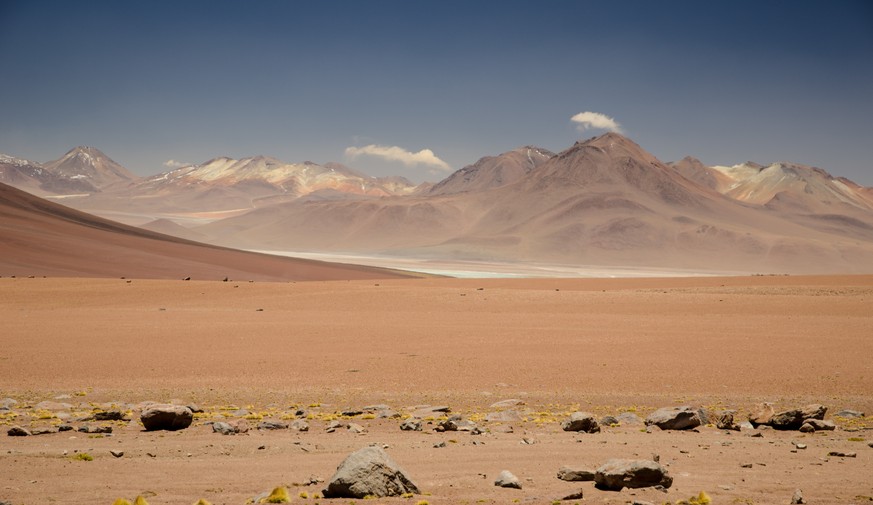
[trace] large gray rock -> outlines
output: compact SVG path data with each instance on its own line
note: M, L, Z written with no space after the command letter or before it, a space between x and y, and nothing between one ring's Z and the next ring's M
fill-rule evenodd
M523 489L520 480L513 474L507 470L503 470L494 481L494 485L500 487L506 488Z
M163 430L174 431L184 429L190 426L193 420L193 412L185 406L168 404L152 404L142 410L140 417L141 422L147 431Z
M865 417L865 413L860 411L848 409L844 409L834 414L839 417L848 418L856 418Z
M645 425L654 425L664 430L678 430L691 429L700 426L701 422L698 411L689 406L681 406L677 407L667 407L659 409L648 416L645 421Z
M818 404L811 404L805 406L801 408L801 415L804 420L814 419L819 420L823 420L827 412L828 408L825 406Z
M643 420L639 418L639 416L632 412L625 412L616 416L616 419L623 425L630 426L634 426L642 424Z
M597 469L595 476L595 485L600 489L619 491L623 488L636 488L658 486L669 488L674 480L668 474L667 470L657 462L649 460L637 460L611 459Z
M371 447L364 448L352 453L338 466L337 470L322 493L325 498L362 498L369 495L379 497L397 496L407 493L419 494L419 489L396 463L380 447Z
M600 427L594 415L587 412L575 412L570 415L570 417L562 423L562 429L565 431L595 433L600 432Z
M593 481L595 478L595 471L585 468L562 466L557 473L557 478L566 481Z

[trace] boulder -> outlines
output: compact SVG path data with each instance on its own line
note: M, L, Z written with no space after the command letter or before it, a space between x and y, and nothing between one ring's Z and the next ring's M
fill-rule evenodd
M143 409L140 416L141 423L147 431L163 430L174 431L184 429L190 426L193 420L193 412L185 406L166 404L152 404Z
M621 423L620 422L616 417L609 415L602 417L599 422L601 426L607 426L618 425Z
M669 488L674 480L668 474L667 470L657 462L649 460L637 460L611 459L597 469L594 480L597 488L601 489L619 491L623 488L636 488L658 486Z
M736 411L731 410L719 411L715 416L715 424L718 429L739 431L740 427L735 421L734 416Z
M819 420L823 420L827 412L828 408L825 406L818 404L812 404L805 406L800 409L802 418L805 420L814 419Z
M566 481L593 481L595 478L595 471L585 468L562 466L557 473L557 478Z
M368 495L378 497L398 496L407 493L419 494L419 489L396 463L380 447L370 446L352 453L339 465L335 473L322 493L325 498L362 498Z
M831 431L836 429L835 423L829 420L809 419L804 422L805 425L809 425L816 431Z
M779 430L798 430L804 423L804 419L803 412L799 409L790 409L776 413L772 416L768 424L773 428Z
M447 431L474 431L477 427L476 423L463 419L463 417L459 415L453 415L446 420L439 422L435 430L440 432Z
M793 505L801 505L805 503L803 496L802 490L800 489L796 489L792 496L790 503Z
M32 434L28 429L18 426L14 426L9 428L7 432L7 436L31 436Z
M517 477L507 470L502 470L494 482L494 485L499 487L508 488L521 489L522 485Z
M678 430L691 429L700 426L701 422L698 411L688 406L680 406L678 407L667 407L656 410L646 418L645 423L648 426L654 425L663 430Z
M309 425L306 420L301 419L297 419L291 423L290 428L299 432L309 432Z
M763 403L757 404L748 417L748 421L755 427L759 425L768 425L775 412L775 411L771 403Z
M124 413L118 410L108 410L106 411L95 412L91 418L95 421L124 421Z
M565 431L595 433L600 432L600 427L593 414L585 412L575 412L571 414L569 418L562 423L562 429Z

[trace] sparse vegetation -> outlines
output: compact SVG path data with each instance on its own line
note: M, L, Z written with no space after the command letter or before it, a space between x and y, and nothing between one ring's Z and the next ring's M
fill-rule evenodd
M285 487L279 486L274 489L269 496L262 501L262 503L288 503L291 501L289 496L288 491Z
M72 458L74 460L89 461L93 461L93 456L86 452L82 452L84 453L79 453L75 454Z

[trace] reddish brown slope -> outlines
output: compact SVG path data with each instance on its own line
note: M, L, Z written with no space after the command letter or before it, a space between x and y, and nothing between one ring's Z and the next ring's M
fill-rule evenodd
M0 183L0 275L33 275L99 277L170 278L220 279L225 278L255 280L319 280L393 278L406 276L399 273L379 269L269 256L204 245L116 223L46 201Z

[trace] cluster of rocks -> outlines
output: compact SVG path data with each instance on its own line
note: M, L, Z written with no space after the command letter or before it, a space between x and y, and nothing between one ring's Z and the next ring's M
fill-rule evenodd
M635 459L610 459L595 470L583 468L565 466L560 468L557 473L557 478L564 481L575 482L594 481L597 488L602 490L619 491L625 488L659 487L664 490L672 485L673 480L665 468L658 461ZM494 482L494 486L522 489L521 481L507 470L503 470ZM581 498L581 494L575 495L567 499Z

